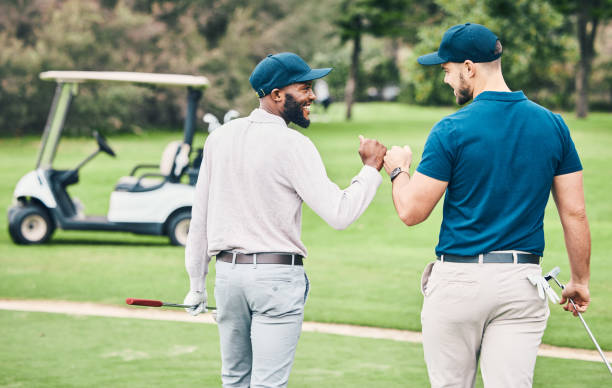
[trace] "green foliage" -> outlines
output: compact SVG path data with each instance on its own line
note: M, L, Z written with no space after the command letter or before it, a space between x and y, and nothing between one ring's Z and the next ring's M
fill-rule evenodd
M330 31L328 9L296 0L253 1L241 0L208 1L70 0L0 2L0 43L4 47L0 54L0 135L15 135L42 131L55 87L54 83L38 80L38 73L47 70L95 70L198 74L208 76L212 86L205 91L201 108L219 116L232 107L246 115L258 102L248 83L248 76L258 61L270 53L293 50L309 60L314 54L317 46ZM163 88L155 91L141 88L110 87L106 84L98 86L83 86L72 107L65 131L74 134L90 133L92 128L108 131L136 131L146 125L179 127L184 111L184 90Z
M612 60L599 62L593 69L591 92L590 107L595 110L606 111L612 111Z
M417 64L416 57L437 50L444 32L453 25L468 22L483 24L492 30L499 38L503 46L504 53L502 59L503 72L510 89L517 90L522 89L531 97L543 103L558 106L566 106L568 99L559 99L555 96L572 95L567 89L573 76L571 70L564 65L575 53L576 47L574 42L567 38L568 21L547 2L526 0L506 1L493 0L460 2L449 0L437 0L436 3L445 15L441 23L424 27L419 32L420 42L414 48L412 57L407 61L404 71L408 76L405 81L407 87L412 88L414 95L405 97L421 104L452 104L453 97L448 86L443 84L443 74L438 66L426 67Z
M335 24L339 27L339 33L343 42L349 41L355 37L367 34L380 37L383 36L396 36L401 34L404 29L403 24L406 19L404 13L408 8L412 1L408 0L343 0L335 20Z
M374 87L379 91L384 87L390 85L398 85L400 81L400 73L392 54L391 40L379 39L369 36L364 36L360 70L358 74L358 84L362 86L356 89L356 101L366 101L370 99L367 93L368 87ZM338 49L327 52L319 52L315 54L311 62L312 67L333 67L333 70L325 79L329 86L333 101L342 101L344 97L344 89L348 77L350 64L348 59L351 49L350 45L341 45L339 37L333 37L329 39L330 45L339 45Z
M576 62L576 115L583 118L588 114L590 97L594 94L592 90L608 86L604 80L603 84L595 82L601 80L602 67L595 62L596 50L595 39L601 27L606 28L605 22L612 17L612 0L551 0L552 5L563 14L567 16L569 20L575 21L575 33L579 48L579 58ZM612 100L604 99L608 101L607 106L609 111ZM606 92L610 93L612 89L608 87ZM605 77L605 65L603 71ZM594 89L589 85L595 85Z
M334 101L342 100L351 65L351 50L345 42L358 33L363 35L355 99L363 101L368 99L367 89L400 84L402 100L422 104L453 104L452 92L443 84L440 69L420 67L416 62L417 56L437 49L442 34L451 25L467 21L485 24L499 35L504 46L503 69L511 88L525 90L530 97L550 107L570 107L573 103L575 64L580 56L573 32L574 12L580 1L560 0L535 1L523 0L470 0L459 2L448 0L324 0L316 2L293 0L9 0L0 3L0 137L42 132L55 87L52 82L38 80L38 73L48 70L95 70L198 74L209 78L211 85L205 92L197 117L208 111L220 116L229 109L238 109L244 116L259 103L247 81L252 69L267 54L285 51L297 52L314 66L333 66L334 70L327 78ZM101 85L82 87L69 116L66 132L79 135L92 130L134 132L145 126L180 128L185 109L183 89L162 88L158 90ZM592 89L600 101L610 101L606 65L608 57L594 60ZM589 0L595 16L605 19L611 11L610 0Z
M586 10L591 18L599 20L603 20L612 17L612 0L550 0L550 3L559 11L566 15L570 16L576 14L582 9Z
M42 131L55 86L52 82L38 80L38 73L47 70L98 70L166 72L192 72L197 66L181 63L172 63L177 58L184 58L185 51L165 35L166 27L156 21L149 15L135 13L121 1L111 9L103 7L97 1L53 0L48 2L37 1L29 2L3 3L0 7L0 13L5 15L0 24L0 43L4 47L0 56L0 76L3 80L0 101L2 112L0 116L0 133L16 135L31 131ZM178 107L164 102L175 100L177 90L165 90L154 94L145 89L125 87L111 87L107 85L82 87L66 126L68 133L90 133L92 128L109 130L134 130L134 125L155 123L160 124L178 124ZM153 118L138 122L137 117Z

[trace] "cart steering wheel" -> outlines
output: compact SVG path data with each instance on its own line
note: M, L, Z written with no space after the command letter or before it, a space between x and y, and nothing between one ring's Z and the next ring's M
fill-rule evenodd
M100 150L108 154L113 157L116 157L115 153L112 149L108 144L104 136L97 131L94 131L93 134L96 140Z

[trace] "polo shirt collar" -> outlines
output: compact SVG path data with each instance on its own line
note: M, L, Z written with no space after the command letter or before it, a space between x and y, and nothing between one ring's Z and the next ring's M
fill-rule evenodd
M249 121L260 123L271 123L287 127L285 120L281 117L277 115L272 114L260 108L255 108L248 117Z
M515 101L526 100L527 98L522 91L509 92L489 91L484 91L479 94L473 101L483 100L504 101Z

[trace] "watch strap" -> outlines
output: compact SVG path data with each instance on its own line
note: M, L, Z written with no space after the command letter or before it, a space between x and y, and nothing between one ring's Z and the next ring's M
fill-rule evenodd
M401 167L396 167L398 168L393 169L390 174L390 180L392 181L402 172L404 172Z

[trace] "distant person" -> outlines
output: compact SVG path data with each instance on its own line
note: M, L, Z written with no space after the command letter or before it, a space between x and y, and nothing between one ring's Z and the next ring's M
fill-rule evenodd
M198 306L187 311L195 315L205 310L207 301L206 278L211 257L216 256L215 295L222 361L222 381L224 387L287 387L302 323L309 283L302 264L307 251L300 237L303 201L335 229L345 229L364 212L374 197L382 179L380 173L386 148L377 141L360 137L359 153L364 166L343 191L327 177L324 165L314 144L304 135L287 126L292 122L304 128L309 126L310 108L316 97L312 90L312 81L327 75L332 69L312 69L295 53L282 53L265 57L253 70L249 81L259 97L260 106L247 117L230 121L207 137L195 195L191 222L185 254L186 267L190 280L190 290L183 303Z
M330 94L328 85L326 81L322 79L318 79L314 85L314 92L317 97L315 102L322 103L325 113L332 102Z
M419 166L413 177L409 175L412 154L409 147L393 147L385 156L385 168L392 180L392 196L397 211L404 224L415 225L425 220L445 192L443 218L436 252L437 260L426 267L422 280L424 299L421 317L424 354L432 387L473 387L479 360L485 387L531 387L537 352L546 326L549 310L546 300L541 299L527 276L541 278L541 260L544 249L543 217L551 189L561 219L571 271L571 279L562 294L562 304L573 298L579 312L584 312L589 304L590 231L585 210L582 167L568 128L561 117L527 99L521 90L512 92L505 83L501 66L502 46L496 35L484 26L468 23L452 27L444 34L438 51L418 58L421 65L440 65L445 73L444 81L452 88L458 104L472 103L436 123L428 137ZM577 314L569 303L564 308Z

